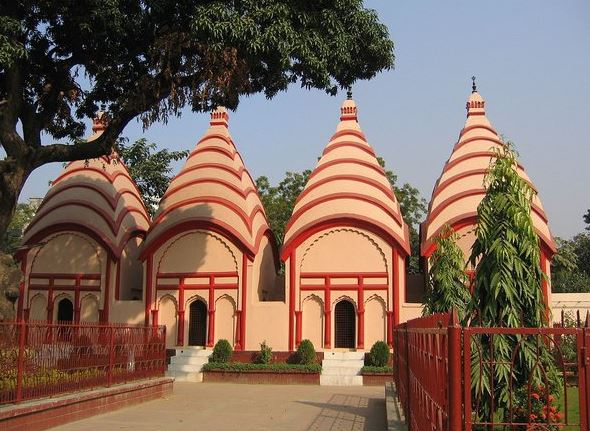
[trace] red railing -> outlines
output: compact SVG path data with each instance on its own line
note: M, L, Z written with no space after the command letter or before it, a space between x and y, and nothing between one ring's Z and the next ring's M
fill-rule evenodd
M585 327L527 328L509 328L459 327L456 315L439 314L405 322L394 329L394 361L396 372L394 377L400 402L410 431L533 430L571 430L590 431L590 321ZM531 376L524 384L515 367L525 348L529 350L528 357L533 359L528 368L539 377L534 384ZM509 354L502 356L500 352L507 344L501 340L508 340ZM473 388L473 381L477 387L495 396L481 396L482 391ZM496 403L503 387L506 399Z
M117 383L123 383L140 379L163 376L166 368L165 327L145 327L110 324L62 323L11 321L13 322L0 322L0 405L99 387L107 387Z

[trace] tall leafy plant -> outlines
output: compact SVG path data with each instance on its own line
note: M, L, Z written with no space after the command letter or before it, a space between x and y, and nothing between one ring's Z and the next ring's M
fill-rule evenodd
M495 153L484 180L486 194L477 208L478 222L470 262L477 269L471 306L471 325L489 327L540 327L547 324L542 286L545 275L540 266L540 255L539 240L534 230L530 212L535 190L517 173L517 154L510 143L495 149ZM552 391L557 391L558 381L553 362L545 341L536 336L497 335L493 336L483 335L476 340L477 346L472 346L472 384L476 399L480 400L480 414L489 419L493 413L490 406L495 405L494 411L508 416L515 400L511 395L511 388L550 386ZM489 364L493 356L494 366ZM494 386L489 383L493 378Z
M449 312L453 307L458 311L459 317L462 320L471 298L470 292L467 288L468 277L465 271L465 258L463 252L457 244L459 236L450 226L445 225L436 239L436 249L430 258L430 266L428 284L424 300L423 315L445 312Z

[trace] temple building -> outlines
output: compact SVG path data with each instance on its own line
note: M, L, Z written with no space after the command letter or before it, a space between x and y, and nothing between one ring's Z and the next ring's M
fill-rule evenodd
M310 339L318 349L328 350L334 348L361 349L369 348L377 339L391 343L391 327L400 320L400 290L405 284L405 258L410 254L409 231L402 218L399 205L384 172L357 121L357 108L354 101L349 99L342 104L340 122L303 191L297 199L293 213L287 225L281 256L285 263L289 313L289 351L303 339Z
M212 347L218 339L227 339L235 349L257 349L265 337L276 348L281 341L267 334L269 319L282 320L280 302L283 298L283 286L277 284L278 253L256 188L228 131L228 114L224 108L219 108L211 114L210 126L189 156L184 166L172 181L162 199L142 249L141 258L145 263L146 296L145 301L145 323L166 325L168 346L201 346ZM287 328L280 334L280 322L273 327L279 338L286 333ZM265 302L275 305L270 307Z
M140 323L142 316L142 266L138 259L140 246L150 225L150 219L139 192L122 161L114 154L95 159L70 162L54 181L24 234L23 246L17 256L24 275L24 282L18 305L18 315L33 320L88 322L119 322ZM100 113L93 123L91 141L100 136L106 125L104 116Z
M435 186L432 195L426 220L421 224L421 254L427 261L436 248L436 239L443 227L448 224L460 235L459 245L464 253L466 262L470 255L472 246L475 240L475 231L477 216L477 207L485 195L484 177L494 153L494 149L505 145L487 118L485 111L485 101L477 91L474 83L472 92L466 104L467 120ZM557 249L548 225L548 220L538 195L533 196L531 216L534 228L540 240L541 250L541 269L550 277L550 261ZM517 170L520 176L534 188L523 167L519 163ZM547 282L543 283L544 296L547 300L550 293Z

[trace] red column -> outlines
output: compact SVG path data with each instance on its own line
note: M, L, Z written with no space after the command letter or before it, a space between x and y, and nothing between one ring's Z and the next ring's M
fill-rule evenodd
M145 305L145 325L147 326L149 325L151 304L152 300L152 264L153 256L150 252L147 257L146 262L146 280L145 299L144 297Z
M236 334L236 338L234 348L234 350L244 350L242 349L241 336L241 310L236 310L236 328L235 332Z
M324 349L331 349L331 300L330 281L329 277L325 278L324 303L324 332Z
M80 288L81 284L80 275L77 275L75 280L74 295L74 322L79 324L80 320L80 311L81 307L80 294Z
M103 315L104 321L108 322L109 318L110 300L110 288L111 266L111 257L108 255L107 260L105 281L104 292Z
M158 309L153 309L152 312L152 325L153 327L157 327L158 325L158 313L159 315Z
M393 311L393 322L395 326L399 323L399 319L401 299L399 281L400 270L399 259L399 253L397 249L393 247L392 254L393 267L392 276L393 291L392 298L392 304L391 308Z
M247 293L248 285L247 281L248 271L248 259L245 253L243 253L242 266L242 279L241 284L242 288L241 293L242 302L241 307L241 313L240 317L241 319L240 332L241 330L240 339L240 348L243 350L246 346L246 321L247 299Z
M179 293L178 302L178 321L177 346L184 346L185 321L185 310L184 287L184 278L182 278L178 281L180 282L178 288Z
M296 347L301 343L302 335L302 310L297 310L299 311L295 311L296 325L296 336L295 341Z
M362 276L359 276L357 281L358 285L358 296L357 315L358 323L357 346L358 349L364 349L364 287L364 280Z
M294 351L294 324L295 302L295 282L296 254L295 249L291 253L289 260L290 263L289 268L289 330L288 343L289 351Z
M393 311L387 311L387 344L388 344L390 348L393 347L393 316Z
M50 277L49 282L47 297L47 321L49 322L53 322L53 311L54 307L53 294L53 289L54 279Z
M208 332L207 347L214 347L215 327L215 304L214 299L215 301L214 294L214 277L210 275L209 280L209 287L208 310L209 321L208 328Z

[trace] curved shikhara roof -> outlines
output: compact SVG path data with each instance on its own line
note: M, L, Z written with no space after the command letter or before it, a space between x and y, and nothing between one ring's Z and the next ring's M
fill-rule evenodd
M342 224L365 227L376 231L386 237L407 254L410 254L409 231L403 220L398 202L383 169L379 164L372 148L365 139L357 120L357 109L354 100L346 100L341 107L340 122L303 191L298 198L292 215L286 229L282 256L284 260L298 238L321 226Z
M68 164L59 176L55 179L24 234L23 243L28 244L36 243L48 234L71 230L80 230L92 234L117 257L131 236L147 232L150 220L141 196L127 169L116 153L111 155L89 160L74 161ZM106 124L105 118L100 113L93 123L93 134L88 141L96 139L103 131Z
M171 182L168 189L163 197L147 238L144 250L158 243L165 233L171 230L178 232L196 227L203 227L218 230L244 249L248 254L253 255L257 252L262 238L270 230L256 187L241 158L228 131L228 114L225 108L218 108L211 115L210 126L189 156L183 168Z
M474 224L478 205L485 195L484 178L492 157L494 148L504 145L485 115L485 100L474 90L467 101L467 120L440 177L435 185L429 207L428 216L422 227L421 255L428 257L434 250L434 241L444 224L458 227ZM535 194L533 199L531 215L534 227L542 242L552 253L556 250L554 241L548 226L548 221L539 197ZM523 167L519 164L517 170L520 176L532 185L530 180Z

